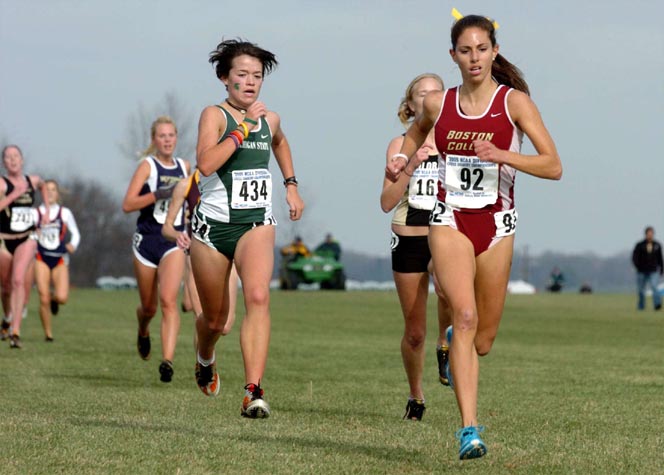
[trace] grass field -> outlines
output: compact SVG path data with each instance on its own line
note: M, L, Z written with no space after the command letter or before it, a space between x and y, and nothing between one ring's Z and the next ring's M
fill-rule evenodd
M453 438L460 421L452 391L436 382L434 319L429 320L425 390L427 411L421 423L401 421L408 391L399 351L402 323L394 292L274 292L272 296L273 335L264 387L273 412L268 420L245 420L239 416L243 379L237 327L217 345L223 390L216 400L204 397L194 382L191 315L184 315L172 384L162 384L158 378L160 346L157 325L153 324L153 357L148 363L139 359L135 347L135 291L75 290L54 324L55 343L45 344L33 294L28 319L23 323L23 350L10 350L5 341L0 349L0 396L4 413L0 421L0 474L60 473L193 474L201 473L330 474L363 473L623 473L664 474L664 314L651 311L636 313L633 295L543 295L509 296L501 328L492 353L481 360L479 415L489 452L483 459L464 462L457 461L458 442Z

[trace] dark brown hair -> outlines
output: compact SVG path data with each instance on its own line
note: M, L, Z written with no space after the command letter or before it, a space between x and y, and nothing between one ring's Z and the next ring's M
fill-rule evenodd
M492 74L498 83L506 85L530 95L528 86L520 69L511 63L502 55L498 54L495 59L492 66ZM477 15L468 15L455 22L451 30L451 35L452 49L456 50L457 41L459 37L467 28L474 27L484 30L488 33L492 46L496 46L496 33L493 21L483 16Z
M220 79L228 77L232 64L232 60L236 57L242 55L248 55L257 59L261 62L263 76L267 75L277 66L278 62L274 54L257 46L258 45L239 39L223 40L210 55L209 61L215 68L217 77Z

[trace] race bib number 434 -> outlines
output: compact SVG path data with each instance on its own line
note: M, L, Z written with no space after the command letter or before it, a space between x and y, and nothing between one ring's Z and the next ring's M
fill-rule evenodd
M499 167L496 163L481 161L477 156L463 156L446 154L445 175L446 202L455 207L477 209L496 202L497 198Z
M231 207L234 209L243 209L264 208L269 206L272 201L272 184L271 175L269 171L265 169L254 169L250 170L238 170L232 172L232 190Z

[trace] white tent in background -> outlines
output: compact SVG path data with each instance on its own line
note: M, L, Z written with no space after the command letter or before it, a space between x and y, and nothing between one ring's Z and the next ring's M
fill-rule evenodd
M535 286L525 281L521 280L514 281L508 281L508 287L507 291L511 294L535 294L536 290Z

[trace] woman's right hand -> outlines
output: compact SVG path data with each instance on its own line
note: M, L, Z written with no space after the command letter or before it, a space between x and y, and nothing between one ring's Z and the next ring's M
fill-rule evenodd
M258 122L258 120L266 115L267 111L265 104L259 101L257 101L252 104L247 109L245 116L245 119L249 119ZM256 126L252 124L248 124L251 125L250 130L253 130Z
M425 161L430 157L430 151L434 150L434 148L431 144L425 143L416 153L410 160L405 169L408 175L412 175L417 168Z
M178 248L185 251L189 249L191 242L191 240L189 236L186 232L181 232L178 236L176 240L176 245L177 243Z

